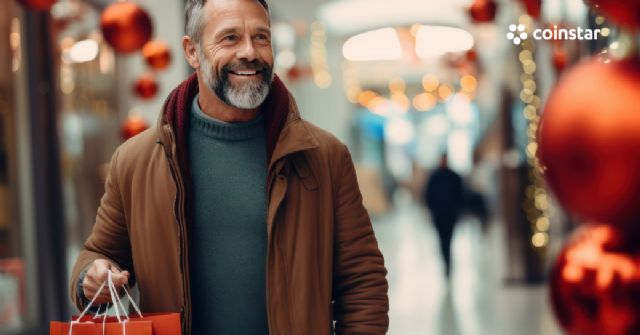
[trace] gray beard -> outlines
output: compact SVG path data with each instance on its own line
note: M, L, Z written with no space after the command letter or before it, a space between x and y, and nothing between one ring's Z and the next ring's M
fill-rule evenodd
M271 69L267 67L263 70L263 80L257 81L250 81L243 84L239 87L234 86L228 79L228 71L226 67L216 76L211 65L199 49L198 54L200 65L200 73L203 80L210 90L215 93L218 98L227 104L236 108L243 109L254 109L260 106L265 100L269 93L270 87L274 77Z

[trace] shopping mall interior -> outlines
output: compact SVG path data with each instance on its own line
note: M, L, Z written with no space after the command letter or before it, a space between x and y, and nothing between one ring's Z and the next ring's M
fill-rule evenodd
M353 160L364 206L368 212L388 273L389 335L623 335L640 334L640 244L634 225L640 221L640 85L640 1L602 0L268 0L275 71L295 99L302 118L326 130L346 144ZM68 320L78 312L68 296L73 265L95 223L112 154L121 143L156 125L168 94L192 73L183 51L186 0L2 0L0 8L0 334L47 334L50 320Z

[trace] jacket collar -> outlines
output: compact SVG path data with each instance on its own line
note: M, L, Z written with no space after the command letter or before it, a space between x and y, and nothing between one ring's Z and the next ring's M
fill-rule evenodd
M267 141L267 160L269 164L269 169L280 159L293 153L318 147L319 143L310 132L300 116L295 100L279 77L275 76L269 94L262 107L264 115ZM187 143L189 131L189 115L191 108L191 104L198 92L198 79L195 72L173 90L164 103L163 111L158 120L158 125L160 140L166 149L171 149L173 155L177 157L181 170L188 171L188 150Z

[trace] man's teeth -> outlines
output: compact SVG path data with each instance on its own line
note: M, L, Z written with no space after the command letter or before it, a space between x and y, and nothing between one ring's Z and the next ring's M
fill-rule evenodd
M257 74L257 71L235 71L234 73L238 75L253 75Z

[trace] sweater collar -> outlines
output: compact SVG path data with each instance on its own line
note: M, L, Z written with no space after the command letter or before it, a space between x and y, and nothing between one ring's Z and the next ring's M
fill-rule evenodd
M293 153L318 147L319 143L308 130L300 116L295 100L279 77L275 75L268 97L262 105L267 148L267 159L270 168L280 159ZM188 149L187 145L190 113L193 100L198 93L198 79L195 72L173 90L165 101L163 111L158 120L158 128L160 132L160 140L166 149L170 149L177 158L182 171L188 171Z
M265 132L263 122L263 115L260 113L255 119L244 122L237 122L231 123L218 120L204 113L201 109L198 102L198 96L197 94L192 103L190 124L191 126L190 135L193 136L194 132L215 139L223 141L240 141L258 138L264 139Z

